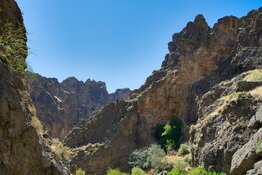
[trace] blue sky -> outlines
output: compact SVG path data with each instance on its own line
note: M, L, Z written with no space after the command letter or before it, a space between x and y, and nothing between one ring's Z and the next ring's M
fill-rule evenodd
M192 21L197 14L203 14L211 27L220 18L226 15L243 16L250 10L262 7L262 0L220 0L218 1L210 0L106 0L17 0L17 1L24 15L25 24L27 28L29 40L28 45L33 53L29 55L28 61L33 68L35 72L48 77L56 77L60 81L70 76L74 76L83 81L89 78L106 82L109 92L113 92L117 88L121 88L128 87L132 89L139 88L153 71L159 69L167 51L167 44L171 39L173 33L178 32L185 26L188 21Z

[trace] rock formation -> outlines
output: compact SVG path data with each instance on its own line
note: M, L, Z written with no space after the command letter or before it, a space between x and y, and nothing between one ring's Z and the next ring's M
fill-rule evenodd
M36 117L35 110L25 86L23 75L12 67L11 63L19 60L13 60L13 57L6 57L8 51L3 47L1 39L0 70L0 175L12 175L16 174L27 175L67 175L67 170L63 168L62 163L55 160L53 154L50 150L48 143L50 140L43 137L44 132L42 129L42 125ZM25 32L21 13L15 1L13 0L2 0L0 4L0 27L1 29L0 36L2 36L2 32L7 23L11 23L16 29L19 27L23 30L23 35L25 36ZM26 37L22 40L23 45L20 47L26 47Z
M230 168L232 173L239 171L231 167L231 161L237 150L252 142L251 136L257 138L256 131L248 128L249 121L255 114L261 103L261 81L262 55L261 48L262 42L261 9L249 12L247 16L240 18L229 16L219 19L213 28L209 27L202 15L198 15L193 22L189 22L181 32L174 34L168 46L170 52L167 54L160 70L154 72L139 89L132 92L128 100L115 102L105 107L73 128L63 142L73 148L83 148L75 154L70 162L70 168L80 167L91 173L104 174L108 167L119 167L124 170L128 169L127 160L129 154L135 149L156 142L153 136L155 124L166 122L176 115L184 122L184 138L192 143L193 161L194 165L202 164L207 168L230 173ZM256 171L261 159L260 154L251 156L256 158L241 174L245 174L249 168ZM243 163L237 164L232 162L236 169L240 169ZM96 149L92 152L92 144ZM254 167L253 162L258 162Z
M83 168L87 174L104 174L109 167L118 167L123 170L128 170L128 156L135 149L143 147L155 142L154 133L157 124L166 122L175 116L182 119L184 139L192 145L193 166L203 165L207 169L222 171L231 175L252 175L261 174L262 156L262 30L262 9L250 11L246 16L240 18L229 16L219 19L213 28L209 27L202 15L198 15L193 22L189 22L181 32L173 35L172 40L168 45L169 52L166 56L160 70L154 72L139 89L132 92L126 100L129 93L128 89L118 90L113 94L108 94L104 83L92 81L81 82L72 77L60 83L55 79L45 78L38 75L35 80L27 79L27 85L37 109L37 113L25 85L24 73L26 52L22 54L22 61L20 66L14 66L14 57L7 54L8 50L1 43L0 52L0 175L4 174L11 175L16 174L29 175L33 174L46 175L65 175L74 171L78 168ZM14 0L3 0L0 5L0 29L4 27L7 22L13 24L16 28L22 27L23 37L18 39L22 49L26 47L26 38L21 13ZM50 138L38 118L44 123L52 136L63 139L64 145L57 140ZM1 29L0 35L3 36Z
M125 89L117 89L115 93L109 94L106 88L106 84L102 81L97 82L93 80L88 80L85 82L80 81L73 77L68 78L61 83L59 83L57 79L53 78L46 78L39 75L35 77L28 76L27 81L27 86L32 99L37 111L37 115L44 124L50 135L57 138L62 139L67 135L70 129L82 120L88 118L96 110L101 108L107 104L118 99L127 99L130 92L129 88Z

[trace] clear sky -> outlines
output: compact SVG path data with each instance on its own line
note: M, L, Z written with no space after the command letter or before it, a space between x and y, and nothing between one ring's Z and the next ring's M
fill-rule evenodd
M17 0L18 3L24 15L25 22L29 35L29 40L28 45L33 53L29 55L28 61L33 68L35 72L48 77L55 77L61 81L70 76L74 76L80 80L84 81L89 78L106 82L109 91L112 92L117 88L121 88L128 87L132 89L139 88L153 71L159 69L167 51L167 44L171 39L173 33L178 32L185 26L188 21L192 21L197 14L203 14L211 27L217 20L217 19L226 15L244 16L250 10L262 7L262 0L150 0Z

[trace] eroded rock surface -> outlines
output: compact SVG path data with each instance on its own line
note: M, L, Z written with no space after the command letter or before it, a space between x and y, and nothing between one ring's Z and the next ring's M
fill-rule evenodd
M10 57L3 59L3 55L6 50L1 47L0 60L0 175L14 175L18 174L23 175L67 175L67 170L63 167L62 163L55 160L53 154L50 150L48 143L48 139L43 138L44 131L40 122L36 117L35 110L25 86L23 75L18 71L12 68L9 61L14 58ZM1 0L0 7L0 28L3 28L7 22L12 24L16 27L21 27L25 33L21 12L14 0ZM26 37L21 47L26 47Z
M73 77L68 78L60 83L54 78L46 78L38 75L34 78L28 77L27 80L27 85L34 104L37 111L37 115L41 121L45 124L46 128L51 136L61 139L63 139L65 135L67 135L70 129L82 120L88 118L96 110L101 108L107 104L118 99L126 99L131 91L128 88L124 89L117 89L115 93L109 94L106 88L106 84L100 81L88 80L85 82L80 81Z

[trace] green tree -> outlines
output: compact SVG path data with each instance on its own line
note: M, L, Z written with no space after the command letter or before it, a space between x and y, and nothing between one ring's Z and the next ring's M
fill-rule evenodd
M168 150L176 149L179 147L182 131L182 123L178 118L174 118L169 122L165 124L166 125L160 124L156 125L155 130L155 137L158 142L161 146L163 148L167 151Z

